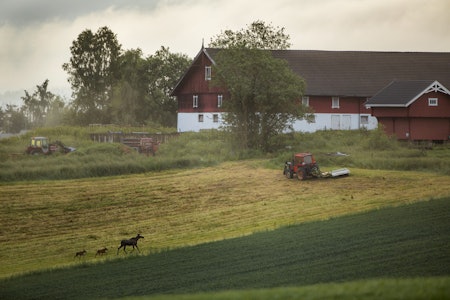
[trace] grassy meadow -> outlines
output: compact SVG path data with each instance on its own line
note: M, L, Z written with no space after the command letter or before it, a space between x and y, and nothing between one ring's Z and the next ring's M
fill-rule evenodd
M210 297L212 291L217 299L260 298L261 293L268 295L288 293L294 297L309 294L332 298L326 291L329 287L344 299L360 298L358 292L372 297L395 290L402 294L398 298L408 299L432 291L437 299L450 298L448 290L442 287L449 284L450 151L446 145L430 148L399 143L377 132L323 132L285 136L275 143L280 149L269 154L235 152L228 136L217 132L182 135L161 146L155 158L131 153L119 145L92 143L86 136L88 129L63 128L28 134L53 136L78 149L72 154L40 157L21 155L18 151L26 146L27 136L0 141L0 292L0 299L63 298L68 299L143 296L177 293L176 297ZM302 182L286 179L282 173L283 164L293 152L313 151L323 171L348 166L351 176L335 179L319 179ZM121 239L133 237L140 232L145 238L139 241L140 252L116 254ZM105 256L95 256L96 250L105 247L110 250ZM342 292L344 281L353 292L353 296ZM75 253L85 249L86 257L75 258ZM348 156L334 156L335 152L344 152ZM396 290L395 285L409 287Z

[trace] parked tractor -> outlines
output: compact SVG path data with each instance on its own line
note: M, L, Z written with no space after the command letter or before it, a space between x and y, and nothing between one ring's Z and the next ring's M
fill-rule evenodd
M53 142L55 143L50 143L48 138L46 137L31 137L30 142L26 150L26 154L37 155L42 154L47 155L58 152L63 153L67 153L75 151L75 148L65 146L62 142L58 141Z
M325 178L342 176L349 175L350 171L346 168L339 169L328 172L321 172L318 164L311 153L296 153L291 161L286 161L284 167L283 174L289 179L296 177L299 180L304 180L310 178Z

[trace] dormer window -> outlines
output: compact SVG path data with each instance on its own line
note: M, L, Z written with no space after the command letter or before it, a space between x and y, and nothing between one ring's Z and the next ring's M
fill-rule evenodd
M211 80L211 66L205 66L205 80Z

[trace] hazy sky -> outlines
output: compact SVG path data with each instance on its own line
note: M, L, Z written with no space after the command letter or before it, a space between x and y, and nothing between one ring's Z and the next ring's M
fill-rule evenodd
M163 0L1 0L0 5L0 94L3 98L12 91L32 91L49 78L49 90L57 94L61 91L69 89L67 77L61 66L70 59L70 46L82 31L89 28L95 33L101 26L107 26L115 33L123 49L141 48L146 56L152 54L162 46L168 47L171 52L183 53L193 58L200 49L203 38L207 47L211 38L226 29L239 30L259 19L276 27L284 27L287 34L291 36L292 49L394 51L421 51L450 52L450 0L444 0Z

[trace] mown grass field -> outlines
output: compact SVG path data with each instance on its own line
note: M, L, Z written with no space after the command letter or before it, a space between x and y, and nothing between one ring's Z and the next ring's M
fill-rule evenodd
M9 183L0 185L0 240L2 247L0 254L0 292L16 292L32 291L43 298L58 296L55 285L64 287L62 296L76 298L80 290L85 290L82 298L123 296L274 287L289 285L304 285L322 282L347 281L377 277L448 276L448 250L450 177L433 173L355 169L351 168L351 176L335 179L321 179L302 182L286 179L280 170L263 168L263 159L224 163L214 167L146 173L140 175L72 180ZM146 237L138 243L142 254L115 254L121 240L139 233ZM402 213L382 213L380 209L386 207L407 207L415 203L440 203L411 212L404 225ZM109 255L95 258L95 251L103 247L110 249ZM75 253L84 249L89 253L82 259L74 258ZM52 271L21 276L26 273L46 269ZM236 263L240 261L243 269L235 269ZM436 272L436 263L443 268ZM110 289L101 288L105 283ZM415 264L416 259L421 261L420 265Z
M216 240L245 235L282 226L316 220L322 220L346 214L371 210L390 205L398 205L450 195L450 177L412 172L353 170L351 176L343 178L314 180L303 182L286 179L279 170L261 168L262 161L255 160L222 164L216 167L128 176L62 181L16 183L1 186L0 235L3 250L0 254L0 276L4 277L19 272L36 270L50 266L73 264L75 252L85 249L89 252L85 260L94 260L95 251L103 247L110 248L113 255L121 239L133 236L138 232L146 237L141 246L143 253L148 253Z

